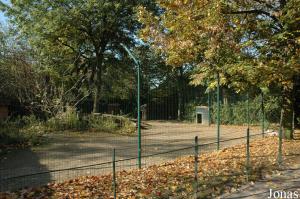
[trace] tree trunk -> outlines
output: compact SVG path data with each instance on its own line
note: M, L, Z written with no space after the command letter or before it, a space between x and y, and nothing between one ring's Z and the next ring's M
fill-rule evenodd
M178 118L176 119L181 120L185 119L184 118L184 108L185 110L184 104L185 106L184 97L184 86L183 71L183 67L180 67L178 77L178 88L177 86L178 90Z
M95 113L99 112L99 108L98 104L100 99L102 84L102 73L103 61L105 48L106 44L104 42L101 46L101 49L99 53L96 52L96 67L94 81L94 86L95 92L94 90L93 109L93 113Z
M223 87L222 89L223 99L223 104L224 106L228 105L228 95L226 91L226 88Z
M293 139L293 124L294 102L294 98L292 90L288 89L285 89L284 88L282 98L283 96L283 105L282 103L283 109L283 114L282 123L284 130L284 137L288 138L289 139Z
M278 135L281 145L279 147L281 150L282 146L282 138L283 138L287 137L285 135L284 126L283 122L284 124L284 111L283 100L282 102L280 112L280 120L279 124Z
M183 118L182 113L182 103L181 99L182 101L182 96L180 92L178 92L178 113L177 118L178 120L182 120L182 116Z
M93 98L94 96L93 103L93 113L97 113L98 111L98 98L99 92L98 77L98 73L96 72L94 85L95 89L94 91L94 95Z

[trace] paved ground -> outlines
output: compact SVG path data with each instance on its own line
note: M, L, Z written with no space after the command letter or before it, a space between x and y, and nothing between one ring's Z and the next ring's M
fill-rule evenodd
M30 149L12 151L5 155L0 157L0 191L13 189L25 186L31 186L43 184L53 181L61 181L81 175L93 175L111 171L111 163L106 163L112 161L112 149L116 148L117 160L124 159L136 158L137 154L137 136L124 136L101 133L91 133L73 133L55 134L49 135L49 144L43 146ZM216 141L216 126L209 127L196 124L181 123L175 122L148 121L142 125L146 128L142 130L142 142L143 146L142 155L147 156L158 153L163 153L143 159L143 164L148 165L172 159L181 155L193 154L193 148L167 153L164 152L175 150L181 148L194 146L194 137L198 135L200 144L208 143ZM225 140L246 135L246 126L221 126L221 140ZM118 169L136 168L136 159L129 161L121 161L117 163ZM83 168L52 172L46 172L49 171L102 163L93 167ZM212 150L216 149L216 144L211 144L201 148L204 150ZM221 143L222 147L240 142L243 140L232 140L234 141ZM259 128L252 127L251 134L255 134L260 133ZM33 173L41 173L36 175L16 177ZM4 179L11 178L8 180Z
M234 193L225 195L220 198L227 199L251 199L282 198L300 198L300 157L297 157L294 164L290 165L287 169L285 169L277 174L270 176L263 180L258 181L254 184L247 185L243 187L238 191Z

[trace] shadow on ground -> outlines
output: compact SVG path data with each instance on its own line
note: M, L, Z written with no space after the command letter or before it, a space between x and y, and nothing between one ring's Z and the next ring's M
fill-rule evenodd
M0 158L1 159L0 170L0 190L2 191L15 189L26 186L34 186L46 184L52 181L62 181L84 175L97 175L111 172L112 153L114 148L116 149L116 160L131 159L117 162L117 170L130 169L137 168L137 146L138 138L130 136L123 136L98 132L78 133L69 133L58 133L49 135L51 144L40 147L31 149L13 151ZM194 137L198 135L200 144L208 143L216 141L216 134L215 127L205 127L200 125L190 124L184 124L169 122L149 122L149 129L142 131L142 156L150 156L142 159L143 167L168 161L183 155L193 155ZM236 128L238 127L223 127L221 137L221 139L227 139L244 136L244 127ZM216 143L200 148L200 152L216 150ZM234 140L234 141L220 144L223 147L243 142L245 140ZM18 178L13 177L42 172L43 174L29 176ZM85 165L95 165L87 167L80 167ZM81 168L69 169L67 168L79 167ZM4 180L8 178L13 178L9 180ZM47 171L55 171L50 173ZM57 171L62 169L64 171ZM178 150L182 148L186 149ZM153 156L150 155L157 154Z
M41 164L39 156L35 152L30 149L20 149L18 150L12 150L8 151L0 156L0 191L10 191L19 189L28 186L37 186L45 184L51 181L50 175L46 166ZM30 175L34 173L42 173L38 175Z

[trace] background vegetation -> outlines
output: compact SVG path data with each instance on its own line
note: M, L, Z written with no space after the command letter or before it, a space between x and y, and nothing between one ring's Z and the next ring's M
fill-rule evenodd
M10 104L11 117L8 122L2 122L1 135L5 143L15 142L15 136L23 140L32 136L35 132L39 135L45 132L69 130L92 130L130 134L135 130L129 118L136 117L136 77L137 69L124 49L125 44L141 62L141 100L143 105L147 104L149 119L164 119L193 120L195 106L207 104L207 92L215 92L217 77L219 75L222 89L230 93L222 99L222 124L244 124L246 111L245 93L250 92L252 96L250 102L252 123L258 123L259 107L259 95L264 94L266 99L265 108L267 122L281 122L286 129L290 129L299 116L300 66L299 0L253 1L224 1L218 0L208 1L204 0L198 1L147 1L65 0L57 1L35 0L24 1L14 0L7 3L0 2L0 8L8 18L8 22L0 28L0 104ZM119 104L119 111L113 113L115 117L102 117L101 114L108 113L108 104ZM92 113L101 113L99 117L88 115ZM236 96L236 100L230 100L230 96ZM284 114L280 117L280 108ZM215 118L214 110L211 119Z

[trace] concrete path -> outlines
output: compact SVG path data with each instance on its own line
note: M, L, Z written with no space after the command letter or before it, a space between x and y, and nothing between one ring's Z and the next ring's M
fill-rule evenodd
M289 198L291 199L296 198L300 198L300 157L297 157L294 163L276 174L269 176L265 179L242 187L236 192L229 194L224 195L220 198L227 199L251 199L284 198Z
M135 159L137 155L137 136L123 136L98 132L93 133L89 132L83 133L78 133L66 132L64 133L57 133L48 135L49 139L49 143L43 146L20 150L13 150L4 155L0 155L0 191L12 190L26 186L39 186L54 181L58 182L84 175L96 175L111 172L112 150L116 149L116 160L133 159L129 161L121 161L117 162L117 170L136 168L137 160ZM198 135L200 144L216 142L216 126L213 125L209 127L193 123L183 123L172 121L148 121L143 125L146 126L142 131L142 160L143 166L148 166L152 164L156 164L170 160L180 156L193 154L194 137ZM221 140L226 140L246 135L246 126L221 126ZM228 142L222 142L221 147L237 144L245 141L245 139L239 139ZM208 151L216 149L216 144L206 145L199 150L203 151ZM251 135L260 133L260 127L251 127ZM80 166L96 164L96 166L82 167ZM184 150L177 150L182 148L188 148ZM40 173L37 175L30 175L35 173ZM73 169L75 167L81 167L81 168Z

